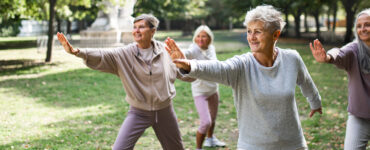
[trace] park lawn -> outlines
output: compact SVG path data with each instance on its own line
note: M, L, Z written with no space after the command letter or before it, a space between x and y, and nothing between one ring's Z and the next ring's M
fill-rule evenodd
M0 50L0 62L9 62L8 69L3 69L0 74L0 149L111 149L121 124L126 115L129 106L124 100L125 95L120 80L115 76L86 68L80 59L69 55L61 50L53 50L53 63L40 63L44 58L45 53L40 53L34 48L32 49L10 50ZM312 118L307 117L310 111L308 104L297 87L296 92L296 99L304 133L310 149L342 149L345 132L345 123L347 116L346 108L347 104L347 81L346 74L343 70L339 70L332 65L319 64L314 61L306 43L301 44L279 43L278 45L283 48L293 48L298 50L319 90L323 100L323 115L316 115ZM173 100L185 148L190 149L195 149L195 134L199 123L197 113L193 103L190 84L176 80L177 97ZM220 94L221 100L215 133L217 137L227 143L229 147L217 149L235 149L238 137L237 120L233 100L231 87L220 85ZM137 142L135 149L162 149L152 129L150 127ZM220 60L224 60L238 54L246 53L249 49L245 47L234 51L219 51L217 55ZM215 44L225 41L230 38L225 36ZM29 65L23 62L32 62L38 65ZM22 65L27 67L17 67ZM216 32L215 34L224 34ZM188 37L188 41L192 39Z

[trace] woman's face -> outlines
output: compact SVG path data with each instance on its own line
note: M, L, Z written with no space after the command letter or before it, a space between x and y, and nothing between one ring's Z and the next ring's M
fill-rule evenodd
M211 41L210 37L205 31L201 31L195 38L195 42L200 48L204 49L208 49L208 47Z
M366 14L361 14L363 15L360 15L357 21L356 28L356 29L359 39L363 41L369 46L370 42L370 16Z
M142 43L151 42L151 40L155 32L155 29L151 29L148 24L145 20L141 20L134 23L134 27L132 32L134 39L138 44Z
M268 31L267 32L264 28L264 22L260 21L252 21L248 23L247 28L247 39L250 46L252 52L267 52L267 50L272 49L274 45L275 41L273 37L273 34Z

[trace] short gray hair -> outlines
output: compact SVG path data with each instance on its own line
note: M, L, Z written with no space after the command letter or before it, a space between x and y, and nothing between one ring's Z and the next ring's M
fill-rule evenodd
M141 14L141 15L137 17L134 19L134 23L135 23L141 20L145 20L149 25L150 29L151 28L157 29L159 24L159 20L154 16L151 14Z
M282 31L286 23L284 21L281 16L281 12L275 9L273 6L269 5L260 5L262 6L257 6L257 7L251 10L246 13L245 21L244 21L243 25L247 27L248 23L259 20L260 21L264 22L264 29L269 31L272 33L278 30Z

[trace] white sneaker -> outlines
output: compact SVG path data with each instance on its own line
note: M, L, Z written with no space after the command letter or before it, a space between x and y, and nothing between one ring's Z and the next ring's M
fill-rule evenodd
M211 138L206 138L206 140L204 142L203 146L208 147L225 147L226 145L225 143L220 141L214 136Z

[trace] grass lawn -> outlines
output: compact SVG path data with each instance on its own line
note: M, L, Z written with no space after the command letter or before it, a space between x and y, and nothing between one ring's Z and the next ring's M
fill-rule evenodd
M45 52L39 52L36 48L22 49L0 50L0 149L111 149L121 124L126 115L129 106L124 100L125 95L119 78L110 74L98 72L87 68L80 59L67 54L62 50L53 50L53 62L46 64L42 62L45 57ZM297 87L296 92L296 99L305 136L310 149L342 149L344 139L347 114L346 110L347 102L347 79L345 71L336 69L333 65L319 64L315 62L309 50L307 41L297 41L291 42L281 39L278 47L298 49L323 99L323 115L316 115L312 118L307 117L310 111L308 104ZM191 94L190 84L178 80L176 83L177 95L174 101L174 105L184 144L186 149L195 149L195 134L199 124L198 117ZM221 102L215 132L216 136L228 144L228 148L209 148L212 149L236 149L238 134L236 114L234 106L231 88L221 85L220 90ZM239 54L246 53L249 49L247 48L240 32L215 31L215 43L218 50L218 59L223 60ZM162 149L152 129L148 128L134 148L139 150ZM167 35L163 32L159 32L157 39L162 40L169 35L178 41L191 41L191 37L181 37L177 32L172 32Z

